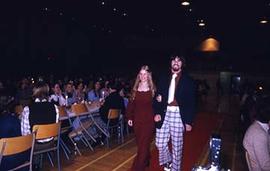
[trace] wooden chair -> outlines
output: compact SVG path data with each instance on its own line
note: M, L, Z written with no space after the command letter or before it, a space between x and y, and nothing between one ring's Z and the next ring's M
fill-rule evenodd
M60 118L64 118L64 117L68 119L64 121L68 121L66 126L62 126L67 122L62 123L61 130L61 135L66 133L72 129L72 124L68 114L67 113L65 106L57 106L59 112L59 116ZM69 160L69 154L71 154L71 151L62 139L60 136L60 147L62 148L67 159Z
M121 143L125 142L124 141L123 132L123 118L121 118L121 110L119 109L109 109L107 119L108 119L107 124L107 129L110 133L110 129L112 133L112 131L115 127L117 129L118 141L119 144L119 138L121 138ZM106 138L107 146L108 148L109 146L109 137ZM111 122L113 120L118 122L114 123Z
M29 170L32 171L32 161L33 153L35 138L35 133L30 134L25 136L14 137L10 138L4 138L0 139L0 164L1 166L2 157L10 155L13 155L30 150L30 154L29 161L24 161L26 162L22 164L16 167L17 168L10 169L10 171L16 170L29 166ZM16 158L13 159L16 160Z
M79 103L81 104L73 104L71 107L72 112L74 112L76 114L81 114L79 115L88 114L89 113L87 108L85 104L83 103Z
M87 129L94 125L94 123L91 119L83 121L80 119L85 118L87 118L89 114L87 107L86 108L85 104L74 104L71 106L71 110L76 116L76 118L79 123L79 127L77 128L73 127L73 129L68 135L70 139L74 145L77 152L81 155L81 153L74 139L77 137L87 146L92 150L93 150L93 148L91 144L87 138L86 135L95 142L96 142L96 139L89 133Z
M58 152L57 153L57 157L58 169L59 171L61 170L60 159L59 147L60 141L60 134L61 124L60 122L58 123L49 124L39 125L34 125L33 130L33 132L36 132L36 138L35 144L34 155L41 155L41 157L43 153L46 153L49 159L52 166L54 166L54 165L50 156L49 152L54 151ZM41 140L47 139L49 138L54 138L51 141L42 143L38 141Z
M110 136L108 132L104 126L100 125L96 120L94 117L94 115L99 116L100 116L99 111L95 111L88 116L91 118L95 125L98 130L107 137L108 137ZM91 108L92 106L88 104L86 104L86 106L89 112L90 110L91 112Z

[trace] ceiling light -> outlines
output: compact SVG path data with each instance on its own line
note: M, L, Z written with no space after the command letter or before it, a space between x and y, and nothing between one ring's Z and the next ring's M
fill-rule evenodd
M268 23L269 22L265 19L263 19L259 21L261 22L259 23L264 24Z
M183 1L181 4L184 6L189 6L190 4L191 3L187 1Z
M201 22L202 23L197 24L202 27L205 26L205 23Z
M212 38L208 38L202 42L200 46L200 50L206 52L214 52L219 51L220 47L220 44L216 39Z

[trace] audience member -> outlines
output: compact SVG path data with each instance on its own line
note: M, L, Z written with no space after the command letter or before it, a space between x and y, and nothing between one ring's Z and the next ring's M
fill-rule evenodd
M256 118L254 122L252 124L247 130L244 137L243 141L243 145L248 154L251 167L251 171L270 171L270 137L269 133L270 115L270 99L268 98L269 99L264 99L256 104Z

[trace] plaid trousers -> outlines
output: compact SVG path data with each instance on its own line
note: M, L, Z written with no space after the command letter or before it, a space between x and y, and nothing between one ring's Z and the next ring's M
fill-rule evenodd
M183 142L183 135L184 129L180 113L180 111L179 107L172 106L168 106L167 109L162 127L160 129L156 129L156 145L159 151L159 161L160 165L162 165L168 162L172 162L172 166L171 171L180 171L181 165L182 154ZM171 136L172 148L172 155L170 152L168 147L168 143Z

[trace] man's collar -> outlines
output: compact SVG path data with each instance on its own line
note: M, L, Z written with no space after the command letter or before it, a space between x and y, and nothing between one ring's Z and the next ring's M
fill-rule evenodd
M267 132L268 132L269 128L269 124L265 123L263 123L257 120L256 122Z
M47 102L47 99L41 99L37 98L36 97L35 102Z

